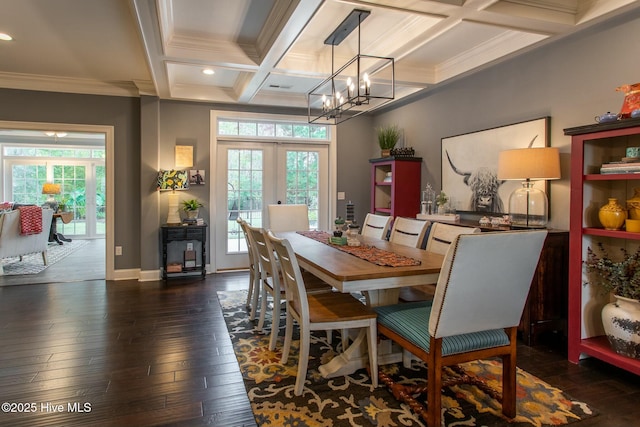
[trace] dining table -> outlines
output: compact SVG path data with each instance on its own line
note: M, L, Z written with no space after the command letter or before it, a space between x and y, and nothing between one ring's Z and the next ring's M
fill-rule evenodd
M329 284L339 292L348 293L362 292L368 306L390 305L398 302L400 289L404 287L436 283L445 257L441 254L433 253L417 248L395 244L385 240L358 235L359 248L362 252L373 251L375 257L366 259L345 251L349 247L342 247L329 243L328 233L287 231L275 233L278 237L286 239L290 242L300 267ZM361 330L347 349L319 368L321 374L326 378L348 375L367 366L367 348L366 331ZM390 340L382 340L378 347L378 364L396 363L402 360L402 352L393 348ZM389 265L399 258L402 265Z

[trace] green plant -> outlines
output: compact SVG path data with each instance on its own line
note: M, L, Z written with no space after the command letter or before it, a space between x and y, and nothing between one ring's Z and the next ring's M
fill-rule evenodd
M203 206L202 202L201 204L197 199L188 199L190 200L186 200L182 201L182 209L185 211L195 211L199 209L199 208Z
M600 288L606 293L612 292L619 296L632 299L640 299L640 247L635 253L631 254L624 248L620 248L623 258L619 261L613 261L601 242L596 245L601 255L599 256L592 248L588 248L587 258L584 262L587 272L590 276L589 283Z
M435 201L438 206L442 206L444 205L448 202L449 198L444 191L441 191L436 197Z
M376 129L378 138L378 142L381 149L385 150L394 148L400 137L400 131L397 125L388 125L386 126L382 126Z

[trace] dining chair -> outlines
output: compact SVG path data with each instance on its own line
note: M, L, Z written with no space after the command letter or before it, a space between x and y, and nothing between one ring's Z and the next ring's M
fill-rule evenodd
M294 395L300 396L303 390L308 365L311 331L319 330L330 331L334 329L344 330L349 329L363 328L367 331L368 353L372 384L377 388L378 378L376 316L374 311L349 294L337 292L319 293L312 294L305 292L305 283L295 254L289 240L277 238L273 233L267 232L267 243L277 255L280 263L284 285L286 289L286 318L285 339L281 363L287 363L291 346L294 320L298 323L300 332L299 360L296 380L294 388Z
M390 224L393 219L393 216L386 215L380 215L369 213L367 213L364 222L362 226L361 233L363 236L372 237L380 239L386 239Z
M243 218L239 217L235 219L240 226L246 242L249 261L249 283L246 306L250 309L250 321L255 319L260 291L261 276L259 260L256 250L256 246L252 241L248 229L248 223Z
M419 391L392 381L388 376L381 374L380 379L390 387L395 397L408 404L426 420L428 427L441 427L441 388L454 384L453 379L443 381L442 368L474 360L497 357L502 358L502 413L512 419L516 414L516 333L547 232L546 230L470 234L462 234L455 238L446 254L433 300L376 307L378 315L378 331L418 357L427 364L426 385ZM413 397L418 393L427 392L427 408Z
M269 229L275 232L292 231L302 231L310 229L308 214L308 206L304 204L268 204Z
M480 233L481 229L478 227L469 227L454 225L443 223L434 222L431 226L427 237L426 250L430 252L433 252L444 255L447 251L452 241L460 234L471 234Z
M445 255L452 241L460 234L472 234L481 232L480 228L476 227L470 227L460 226L435 222L430 226L427 236L426 251ZM410 287L401 288L399 299L405 302L412 302L432 299L435 288L435 283L432 283Z
M265 319L268 306L268 298L271 297L273 304L269 349L274 351L279 331L280 313L281 305L285 300L285 292L284 288L281 284L281 277L278 262L272 255L272 251L267 247L265 229L247 225L248 231L256 249L257 258L260 265L261 299L259 318L257 330L262 331L264 327ZM307 273L307 284L306 292L331 292L333 287Z
M393 223L389 240L390 242L412 247L419 248L422 246L426 232L430 225L430 221L425 221L401 217L397 217Z

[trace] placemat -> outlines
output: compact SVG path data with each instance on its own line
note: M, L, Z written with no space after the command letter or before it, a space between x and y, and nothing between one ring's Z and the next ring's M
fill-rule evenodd
M317 241L331 246L339 250L350 254L377 265L384 266L397 267L416 266L421 264L421 261L372 246L368 245L355 246L339 245L330 244L329 240L331 236L329 233L322 231L298 231L299 234Z

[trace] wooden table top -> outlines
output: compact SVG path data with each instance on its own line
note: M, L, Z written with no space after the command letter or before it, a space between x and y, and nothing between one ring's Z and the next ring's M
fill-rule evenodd
M304 236L296 232L278 232L278 237L287 239L291 243L301 267L322 278L343 292L359 291L374 289L394 288L426 283L424 280L428 277L432 279L438 275L444 259L443 255L432 253L419 249L391 243L385 240L366 237L359 235L360 243L372 246L421 261L421 265L397 267L380 266L347 253L343 252L336 248Z

